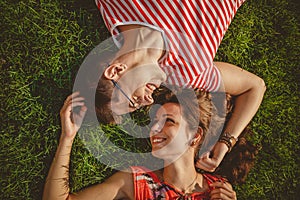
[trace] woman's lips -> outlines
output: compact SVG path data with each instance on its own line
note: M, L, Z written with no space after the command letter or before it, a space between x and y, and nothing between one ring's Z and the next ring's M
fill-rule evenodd
M166 138L162 137L158 137L155 136L151 137L151 141L152 145L156 144L160 144L166 141Z

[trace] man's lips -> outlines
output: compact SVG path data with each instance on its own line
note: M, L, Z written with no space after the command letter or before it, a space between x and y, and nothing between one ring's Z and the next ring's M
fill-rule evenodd
M144 95L144 100L146 100L148 102L153 102L153 97L152 99L151 95L146 95L145 97Z
M152 83L147 83L146 86L153 94L153 91L159 87L159 85Z

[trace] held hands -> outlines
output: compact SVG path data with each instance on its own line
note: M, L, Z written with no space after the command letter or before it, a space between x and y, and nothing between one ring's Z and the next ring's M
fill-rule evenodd
M87 108L84 103L84 98L79 96L79 92L74 92L73 94L69 95L65 101L63 106L61 109L60 113L62 129L62 133L61 138L73 140L75 137L81 125L85 115ZM72 109L76 107L81 107L79 112L78 113L74 113Z
M218 200L222 199L223 200L237 200L236 193L233 189L230 183L226 182L217 181L213 183L210 185L214 188L210 193L210 199L214 199Z
M199 159L197 160L196 167L204 170L210 172L214 172L221 162L226 154L228 150L228 147L223 143L217 142L211 152L206 152L205 154L201 155Z

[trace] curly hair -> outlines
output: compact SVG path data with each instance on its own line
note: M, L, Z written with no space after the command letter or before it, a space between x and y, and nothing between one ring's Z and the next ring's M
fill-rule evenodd
M226 154L223 160L215 172L226 178L233 184L240 184L245 182L247 176L254 165L256 160L256 157L259 151L260 147L259 145L254 145L249 139L252 133L251 129L247 126L240 135L237 142L230 152ZM230 118L231 114L234 107L234 98L227 94L227 108L226 123Z
M231 115L234 106L233 99L230 95L226 95L225 99L223 94L223 99L216 102L225 101L221 106L225 106L224 112L218 112L219 108L217 110L216 107L221 105L214 105L215 100L212 102L212 95L208 92L199 89L195 90L185 88L184 89L173 86L171 87L162 87L153 94L154 99L154 103L162 105L166 103L179 103L183 110L183 116L191 127L196 124L202 128L203 132L203 137L195 153L199 152L200 147L209 146L206 142L215 137L218 136L218 131L222 132L223 124L227 122ZM231 151L231 152L226 155L220 165L214 173L226 178L233 184L242 183L244 182L250 170L254 165L256 156L258 152L258 146L254 145L245 138L252 132L247 127L240 136L238 141ZM195 161L197 160L198 156L196 153L195 157ZM210 122L214 122L212 127ZM218 95L215 95L218 99ZM226 122L224 118L224 117L226 117ZM189 128L195 128L194 126Z

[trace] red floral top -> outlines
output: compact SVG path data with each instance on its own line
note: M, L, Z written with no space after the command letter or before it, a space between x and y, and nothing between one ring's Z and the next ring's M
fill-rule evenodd
M209 193L214 188L210 187L206 192L196 192L192 194L185 195L180 191L176 190L175 188L168 184L162 181L160 181L156 174L150 170L144 167L136 166L131 167L133 174L134 182L135 200L175 200L175 199L182 200L202 200L209 199ZM208 185L216 181L221 180L223 181L225 179L208 174L202 174L204 179L206 180Z

